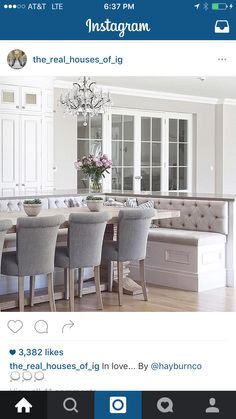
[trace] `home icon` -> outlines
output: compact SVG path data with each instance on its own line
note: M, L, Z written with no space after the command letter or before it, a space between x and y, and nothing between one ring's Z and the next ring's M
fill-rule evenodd
M22 398L15 406L16 410L17 408L17 413L30 413L31 409L33 406L24 398Z

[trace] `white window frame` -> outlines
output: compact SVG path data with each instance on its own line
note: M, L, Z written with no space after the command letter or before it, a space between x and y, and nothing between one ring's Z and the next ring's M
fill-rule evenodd
M192 171L193 167L192 156L192 126L193 114L162 111L145 110L128 108L113 107L110 112L103 115L103 128L104 126L103 149L104 153L108 154L111 159L112 157L112 115L126 115L134 117L134 175L133 192L141 192L141 117L158 118L162 118L162 135L161 158L161 192L169 192L169 169L168 165L169 157L169 119L183 119L188 121L188 131L187 135L188 141L188 151L187 180L188 182L186 190L178 190L175 192L192 192ZM105 190L112 191L112 169L106 176L103 183Z

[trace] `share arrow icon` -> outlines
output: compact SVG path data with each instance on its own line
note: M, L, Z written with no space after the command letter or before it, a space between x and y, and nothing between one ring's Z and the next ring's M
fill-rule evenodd
M193 6L197 9L195 10L198 10L200 6L200 3L196 4Z

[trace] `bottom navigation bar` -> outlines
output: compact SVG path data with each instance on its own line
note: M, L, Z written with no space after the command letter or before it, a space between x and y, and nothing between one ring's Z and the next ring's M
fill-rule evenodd
M162 391L152 392L146 391L142 392L136 391L68 391L32 391L26 392L12 391L0 392L1 410L8 413L6 416L12 419L17 418L39 419L70 418L97 419L118 418L120 414L122 419L149 419L166 418L181 419L184 417L190 417L194 419L213 417L217 418L232 419L236 417L236 392L230 391L215 392L205 391Z

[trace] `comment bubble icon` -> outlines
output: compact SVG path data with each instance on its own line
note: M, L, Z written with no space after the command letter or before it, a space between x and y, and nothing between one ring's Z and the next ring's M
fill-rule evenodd
M23 381L30 381L32 378L32 373L29 371L25 371L22 373L22 377Z
M11 371L10 377L11 381L18 381L20 378L20 373L17 371L13 371L12 373Z
M37 333L43 334L47 334L48 332L48 323L44 320L39 320L34 324L34 328Z
M33 381L40 381L44 379L44 373L41 371L37 371L39 372L35 372L34 377L35 380Z

